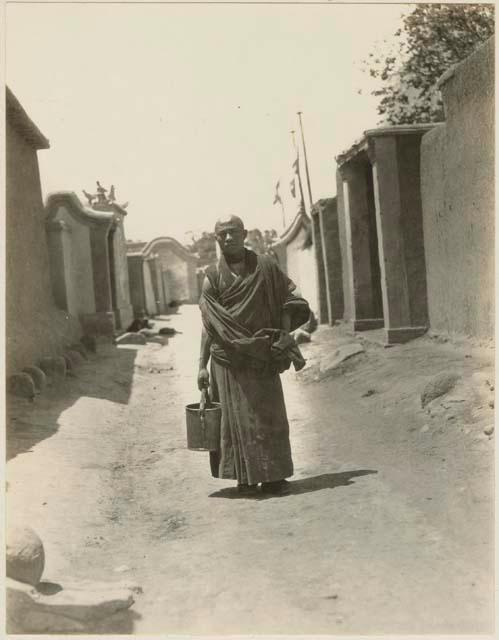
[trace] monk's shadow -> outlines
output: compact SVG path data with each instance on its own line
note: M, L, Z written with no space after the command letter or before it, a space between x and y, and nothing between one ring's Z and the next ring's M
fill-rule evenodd
M241 499L262 500L273 498L284 498L289 496L302 494L327 489L334 489L338 487L347 486L354 484L354 478L377 473L377 470L363 469L343 472L323 474L307 478L289 481L289 491L281 495L263 493L259 490L249 495L240 493L236 487L228 487L209 494L209 498Z

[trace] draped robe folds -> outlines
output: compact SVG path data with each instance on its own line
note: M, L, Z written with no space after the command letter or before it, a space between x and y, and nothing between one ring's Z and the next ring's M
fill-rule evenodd
M292 361L297 370L305 364L297 345L289 335L281 330L281 315L285 309L291 316L291 331L306 322L310 312L307 301L293 294L296 286L279 268L276 262L268 256L258 256L247 249L245 253L246 270L244 276L236 276L230 270L222 255L217 267L207 269L208 287L203 287L200 305L204 327L211 339L211 385L213 399L221 402L222 410L220 449L209 454L213 477L237 479L239 483L253 484L278 480L291 476L293 472L288 423L279 373L289 367Z

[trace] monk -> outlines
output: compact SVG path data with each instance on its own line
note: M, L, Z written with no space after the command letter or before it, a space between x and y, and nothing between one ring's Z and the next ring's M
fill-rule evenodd
M288 478L294 474L289 437L289 427L279 374L293 365L297 371L304 366L305 362L290 332L307 321L310 314L308 302L293 293L295 285L280 269L274 258L256 254L244 246L247 232L241 219L233 215L217 221L215 228L216 239L221 251L219 262L206 270L200 302L203 324L199 365L198 386L200 390L210 387L213 400L220 402L222 411L220 445L217 451L210 452L211 473L214 477L237 480L238 490L243 493L255 493L259 483L263 493L280 494L289 492ZM211 357L211 376L207 368Z

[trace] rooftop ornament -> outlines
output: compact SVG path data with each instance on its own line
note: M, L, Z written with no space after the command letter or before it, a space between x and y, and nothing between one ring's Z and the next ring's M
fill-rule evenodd
M97 210L111 210L114 204L122 209L126 209L129 203L127 202L123 204L119 205L116 202L115 188L112 184L109 190L102 186L99 181L96 181L97 188L96 189L96 193L92 194L83 189L83 193L87 200L90 207Z

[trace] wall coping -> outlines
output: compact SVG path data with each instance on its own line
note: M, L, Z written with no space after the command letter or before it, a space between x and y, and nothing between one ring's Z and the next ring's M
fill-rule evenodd
M50 145L48 140L41 132L29 116L19 101L10 89L6 87L5 103L6 105L6 118L24 139L36 149L49 149Z
M360 153L368 150L369 140L374 138L386 136L419 135L423 135L440 123L425 123L423 124L412 124L394 125L365 130L361 138L356 141L346 150L335 157L337 165L340 166L351 160Z
M143 241L138 242L132 241L127 240L126 245L127 254L135 254L142 253L143 248L147 246L147 242L141 242Z
M49 194L47 198L45 206L47 223L50 223L55 216L57 212L58 207L62 205L66 206L69 212L77 221L86 225L97 225L109 227L120 217L116 212L100 212L84 207L76 194L70 191L61 191Z
M296 215L294 219L285 231L280 236L278 241L273 244L272 247L273 248L277 246L286 245L290 244L296 237L301 229L303 228L308 231L310 224L310 220L301 209Z
M181 243L174 238L164 236L166 237L158 237L148 242L142 250L142 254L148 254L152 252L155 247L160 244L166 244L170 246L178 254L185 259L195 261L197 264L197 259L195 255L190 253Z

